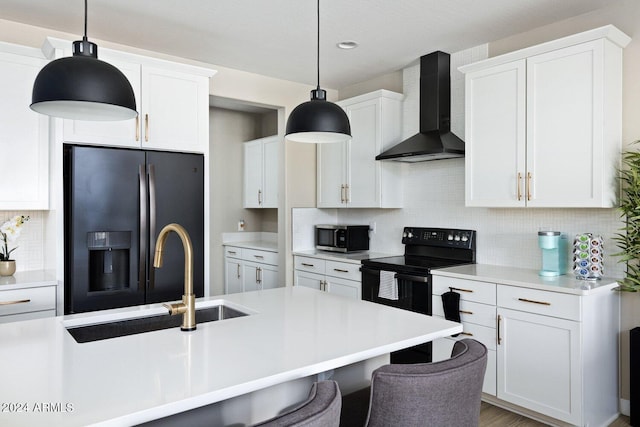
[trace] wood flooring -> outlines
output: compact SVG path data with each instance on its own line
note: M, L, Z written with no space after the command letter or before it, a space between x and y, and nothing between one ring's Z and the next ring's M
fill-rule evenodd
M542 427L547 425L539 422L492 405L482 401L480 416L480 427ZM616 421L609 425L609 427L623 427L630 426L629 417L621 415Z

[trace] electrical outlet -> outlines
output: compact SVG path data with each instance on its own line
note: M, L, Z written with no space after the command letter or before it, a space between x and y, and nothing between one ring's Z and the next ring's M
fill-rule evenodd
M240 220L238 223L238 231L244 231L245 227L245 223L244 220Z

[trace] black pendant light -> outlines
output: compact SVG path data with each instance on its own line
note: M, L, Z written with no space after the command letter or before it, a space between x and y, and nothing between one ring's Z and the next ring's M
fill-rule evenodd
M33 88L31 109L39 113L56 117L79 120L113 121L130 119L137 116L135 96L132 87L124 74L112 65L97 59L97 45L87 40L87 0L85 0L84 35L82 41L73 41L73 56L54 60L42 68L35 80Z
M311 91L311 100L298 105L290 114L286 126L286 139L297 142L316 143L344 142L351 137L351 132L349 120L343 109L337 105L326 100L326 91L320 88L319 65L320 35L320 23L319 0L317 2L317 88Z

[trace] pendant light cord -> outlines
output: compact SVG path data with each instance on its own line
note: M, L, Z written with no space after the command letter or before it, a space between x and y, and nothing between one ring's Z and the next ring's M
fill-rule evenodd
M88 20L87 16L87 11L88 7L87 2L89 0L85 0L84 3L85 7L84 14L84 31L83 40L87 41L87 20Z
M320 90L320 56L320 8L319 6L320 0L317 0L317 89Z

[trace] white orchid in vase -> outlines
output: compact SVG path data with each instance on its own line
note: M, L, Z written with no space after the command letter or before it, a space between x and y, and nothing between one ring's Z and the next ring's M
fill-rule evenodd
M0 239L3 243L0 247L0 261L10 261L10 254L17 249L17 246L9 250L8 243L13 242L19 237L21 230L24 223L29 220L30 216L16 215L4 223L0 228Z

